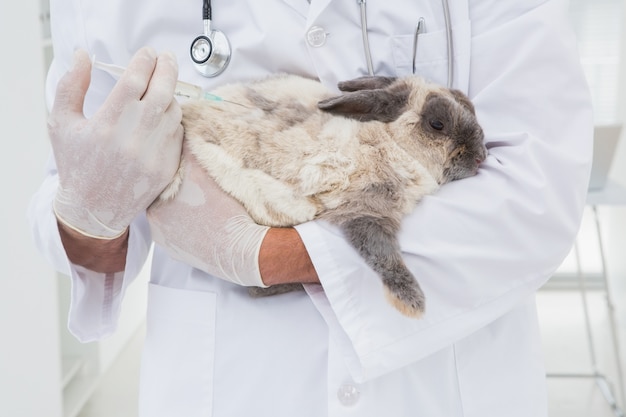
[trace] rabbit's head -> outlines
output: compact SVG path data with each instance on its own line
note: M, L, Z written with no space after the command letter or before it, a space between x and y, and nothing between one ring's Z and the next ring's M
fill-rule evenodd
M484 134L477 120L474 107L468 97L459 90L448 89L428 82L417 76L402 78L367 76L339 83L339 89L345 93L339 96L320 101L318 107L333 114L340 115L360 121L376 121L389 124L395 139L403 148L432 171L440 184L474 175L486 157L487 152L483 142Z

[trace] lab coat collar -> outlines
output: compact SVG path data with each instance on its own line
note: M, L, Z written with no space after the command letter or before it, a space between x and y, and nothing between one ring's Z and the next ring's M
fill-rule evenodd
M333 0L311 0L311 2L307 18L307 25L310 26L326 8Z
M284 2L292 8L299 14L304 18L306 18L309 12L310 6L307 0L283 0Z
M310 4L305 0L282 0L287 4L294 9L294 10L307 19L307 26L311 26L316 19L323 11L333 0L311 0Z

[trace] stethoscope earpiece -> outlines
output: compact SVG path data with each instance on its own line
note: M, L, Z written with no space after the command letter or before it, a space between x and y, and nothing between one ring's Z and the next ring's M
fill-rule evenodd
M203 10L204 34L196 37L192 42L190 48L190 55L195 67L200 74L206 77L214 77L222 73L228 65L232 54L230 44L225 34L221 31L211 29L211 9L210 0L203 0Z

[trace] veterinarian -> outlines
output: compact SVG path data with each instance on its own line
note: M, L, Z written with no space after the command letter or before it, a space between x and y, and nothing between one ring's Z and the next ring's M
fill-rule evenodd
M376 1L362 2L331 0L213 1L208 31L201 2L133 1L82 2L58 0L51 3L54 58L47 82L53 155L40 190L34 196L29 213L36 242L57 269L71 277L73 291L68 328L83 342L102 339L115 332L124 295L146 261L152 242L156 239L148 292L147 335L143 356L140 396L140 416L405 417L538 417L547 415L545 378L534 295L566 256L577 232L587 190L592 138L590 98L579 63L565 0ZM405 261L426 293L426 313L420 320L402 316L383 298L380 280L336 229L318 220L282 230L254 225L241 206L222 193L193 162L188 168L179 198L145 215L153 198L173 179L182 149L181 109L173 95L177 78L210 89L223 84L285 71L319 79L329 87L371 72L377 75L402 76L414 73L467 93L474 103L489 153L476 176L448 184L424 201L403 222L400 242ZM252 300L245 286L266 286L283 282L307 282L306 290ZM128 68L119 81L90 67L92 57ZM206 75L190 57L190 47L198 62L211 47L222 55ZM231 49L229 57L222 41L190 43L214 30L223 32Z

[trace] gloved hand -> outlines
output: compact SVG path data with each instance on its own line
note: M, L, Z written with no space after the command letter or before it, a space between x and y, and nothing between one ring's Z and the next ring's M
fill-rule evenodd
M86 51L75 52L73 68L59 81L54 105L49 118L48 128L59 176L59 185L53 208L60 222L87 236L105 239L112 239L123 234L135 216L146 208L172 179L179 166L183 134L181 109L174 97L174 90L178 75L178 67L175 57L168 53L157 55L151 48L143 48L137 52L102 106L91 119L86 119L83 112L84 99L91 79L91 63Z
M147 216L151 228L153 240L163 246L172 257L220 278L244 286L266 287L261 278L258 259L260 247L269 227L256 224L241 204L223 191L199 164L185 145L183 151L183 180L178 193L173 199L163 202L158 202L148 209Z

